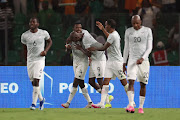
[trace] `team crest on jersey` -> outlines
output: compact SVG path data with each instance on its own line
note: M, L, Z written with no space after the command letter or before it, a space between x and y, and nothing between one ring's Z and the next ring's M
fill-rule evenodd
M38 44L34 41L33 44L35 46Z

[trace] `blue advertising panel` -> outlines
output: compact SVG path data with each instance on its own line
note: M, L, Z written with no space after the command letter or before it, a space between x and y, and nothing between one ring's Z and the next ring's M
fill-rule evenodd
M156 67L152 66L150 70L150 74L149 83L147 86L146 100L145 101L144 108L180 108L180 91L179 93L180 87L180 67L170 66L163 67L163 66ZM31 104L32 100L32 85L28 77L27 70L26 66L1 66L0 69L0 108L29 108ZM60 108L62 103L64 103L67 101L71 88L74 77L73 66L46 66L44 72L44 77L40 81L42 95L46 98L45 108ZM123 87L118 79L114 80L111 80L110 85L109 94L113 95L114 99L111 103L113 108L122 108L126 107L128 103L128 99ZM70 108L82 108L86 106L87 102L83 96L81 91L79 88L77 92L71 103ZM98 103L100 100L100 94L95 91L88 83L88 70L85 79L86 86L93 103ZM138 108L139 105L139 94L140 86L137 81L135 84L135 101Z

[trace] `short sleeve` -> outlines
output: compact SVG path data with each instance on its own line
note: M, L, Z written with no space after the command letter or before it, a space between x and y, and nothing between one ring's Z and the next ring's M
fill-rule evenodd
M110 34L107 39L107 42L111 44L114 42L113 36Z
M24 32L21 36L21 43L26 45L26 41L24 37Z
M49 33L46 31L44 31L45 35L45 40L48 40L50 37Z

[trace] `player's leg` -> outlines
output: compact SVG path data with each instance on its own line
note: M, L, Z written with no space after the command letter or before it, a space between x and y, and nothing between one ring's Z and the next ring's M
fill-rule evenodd
M109 89L109 83L111 79L112 78L105 78L103 82L103 85L101 95L101 99L100 103L91 105L95 108L105 108L105 104L104 106L105 102L105 101L107 97Z
M91 61L89 72L89 84L100 93L101 93L101 89L100 85L95 82L96 75L94 70L95 68L93 67L96 67L95 64L96 66L95 61Z
M32 104L30 108L31 110L35 110L38 97L39 91L40 93L39 84L39 79L33 79L32 85L33 83L33 89L32 100Z
M95 82L95 77L91 77L93 78L89 78L89 84L100 93L101 93L101 89L100 85Z
M79 82L77 78L75 78L74 77L73 86L69 95L67 102L63 104L60 105L65 108L69 108L69 106L77 91L77 89Z
M139 102L139 106L138 113L144 113L143 108L144 103L145 99L146 91L146 84L145 84L141 82L140 83L140 87L141 85L140 91Z
M146 91L146 84L148 84L149 75L149 71L150 67L149 61L143 61L143 63L138 66L138 76L137 81L140 82L140 87L141 85L140 91L139 102L139 106L138 113L144 113L143 108L144 103L145 99Z
M33 75L35 80L38 81L37 91L38 89L37 93L38 91L38 97L40 102L40 106L39 109L41 110L45 109L44 108L45 97L44 99L40 91L39 81L40 81L44 73L43 72L45 65L45 61L44 60L40 60L40 61L35 62L34 71L34 75Z
M133 104L134 104L134 83L137 77L137 67L136 62L132 61L130 61L128 62L127 71L127 77L128 75L127 79L129 80L129 85L127 94L129 102L128 108L126 110L127 112L134 113L135 111Z
M84 80L82 80L78 79L80 88L81 88L83 96L84 96L88 103L88 105L84 108L91 108L92 102L92 101L88 93L88 91L86 87L85 88Z

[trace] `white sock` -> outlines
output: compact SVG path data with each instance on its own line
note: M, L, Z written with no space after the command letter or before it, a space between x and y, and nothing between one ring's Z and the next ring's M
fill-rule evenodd
M85 87L81 89L82 91L82 93L85 98L88 102L88 103L91 102L92 102L92 101L88 93L88 91Z
M124 87L125 92L127 93L129 85L129 83L127 83Z
M139 108L143 108L144 103L145 99L145 97L143 96L139 96Z
M101 95L101 102L100 102L103 106L104 104L108 94L109 89L109 85L103 85Z
M97 89L97 90L100 94L102 90L101 89Z
M33 87L33 96L32 94L33 99L32 104L36 105L38 97L39 91L39 85L38 87L34 86Z
M106 101L106 104L110 104L109 97L108 93L105 101Z
M128 91L127 93L129 101L129 105L133 107L134 99L134 91Z
M40 86L38 89L38 95L39 101L42 101L43 99L40 89Z
M66 102L71 103L72 100L77 91L77 88L73 87L69 95L68 101Z

